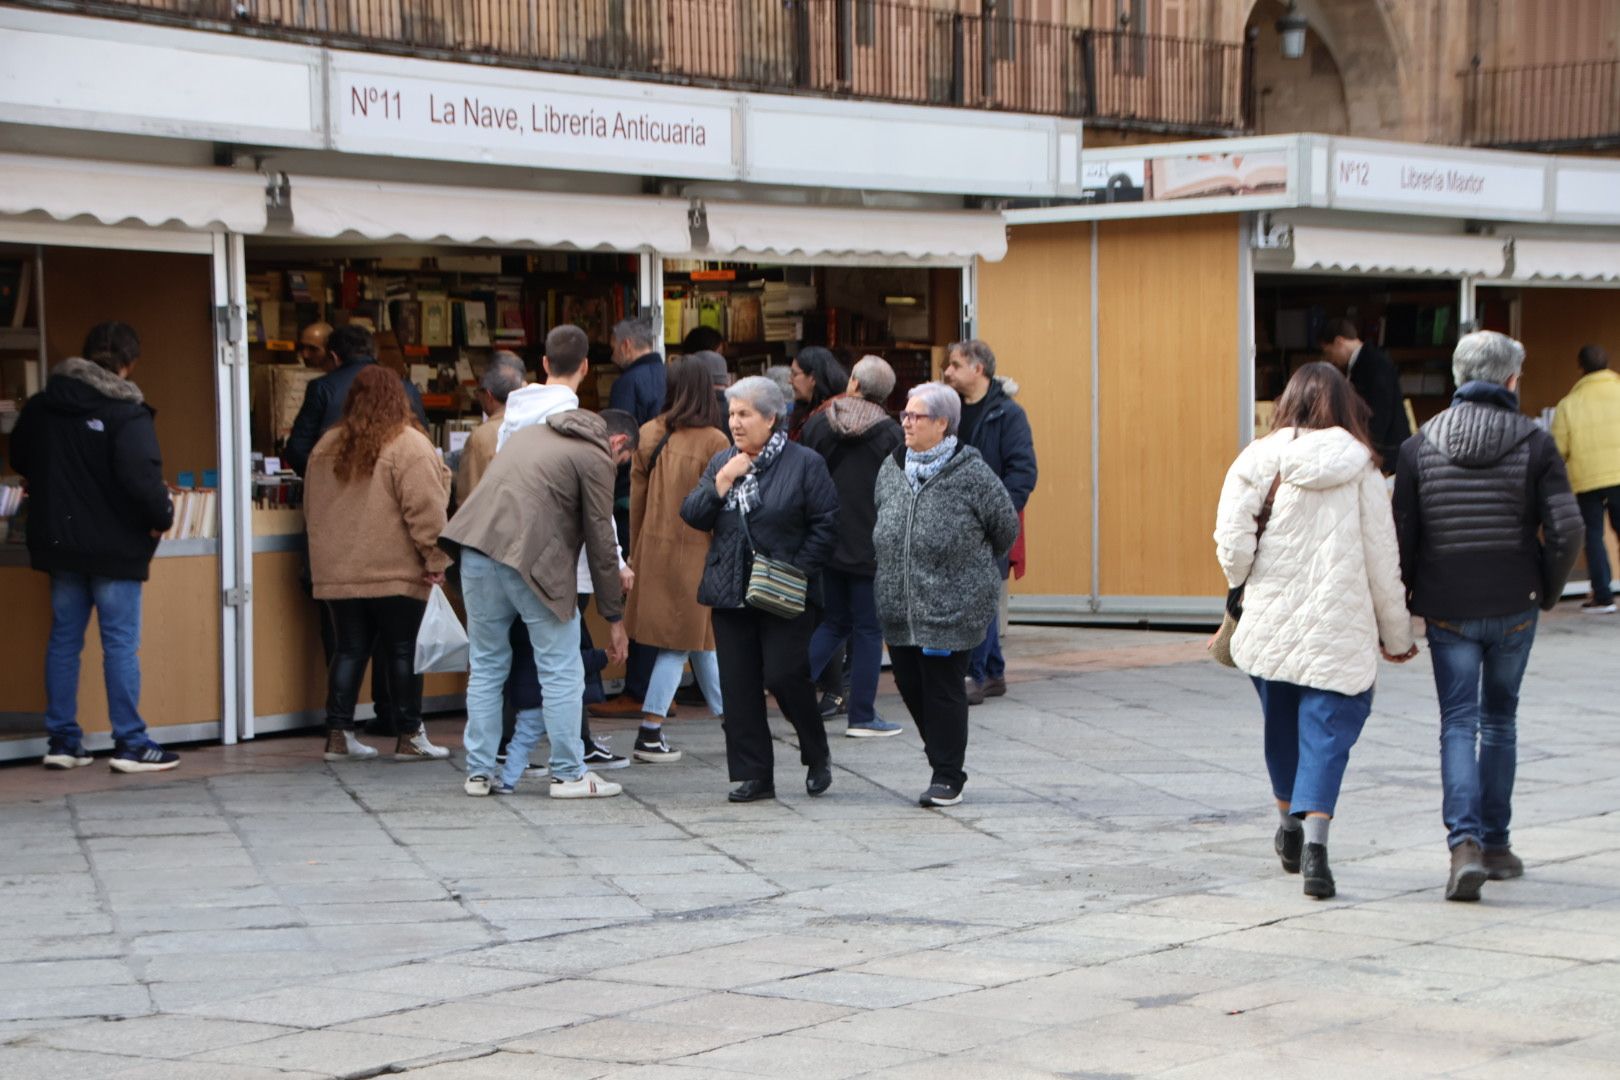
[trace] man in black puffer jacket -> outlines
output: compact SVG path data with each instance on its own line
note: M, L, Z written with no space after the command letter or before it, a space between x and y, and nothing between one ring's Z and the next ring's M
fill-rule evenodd
M1540 610L1551 610L1560 598L1581 543L1583 521L1552 437L1519 411L1517 388L1524 359L1523 345L1500 333L1481 331L1463 336L1454 351L1453 370L1458 388L1453 404L1402 446L1397 467L1394 509L1410 611L1425 618L1441 715L1443 810L1452 857L1446 899L1478 900L1483 882L1521 876L1524 865L1510 850L1509 828L1516 761L1516 708Z
M108 322L91 329L80 357L67 358L53 369L44 391L28 400L11 438L13 464L26 480L29 503L27 537L32 567L50 574L52 622L45 667L49 743L43 765L56 770L91 765L77 718L79 660L90 613L97 612L103 650L109 713L115 745L111 768L122 773L174 769L179 757L152 742L139 712L141 593L159 538L173 523L172 501L163 475L152 409L129 377L141 352L136 331L122 323Z

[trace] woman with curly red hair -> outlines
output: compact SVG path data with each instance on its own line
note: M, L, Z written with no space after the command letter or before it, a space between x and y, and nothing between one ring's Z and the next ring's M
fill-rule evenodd
M386 679L397 717L395 760L421 760L447 757L448 751L429 743L421 718L422 678L414 673L414 644L431 586L442 582L450 559L436 544L445 524L451 476L417 422L399 374L379 365L368 365L355 378L344 402L341 420L314 447L306 473L305 504L314 595L321 603L335 643L328 675L326 760L358 760L377 756L377 751L355 738L355 699L375 641L380 638L388 660Z

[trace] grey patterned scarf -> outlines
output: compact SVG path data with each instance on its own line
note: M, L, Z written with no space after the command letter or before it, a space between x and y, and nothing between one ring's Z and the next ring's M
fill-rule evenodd
M904 470L907 480L915 493L928 481L941 471L956 449L958 444L957 436L947 436L932 449L920 452L907 449Z
M759 502L759 477L774 464L781 455L788 441L787 434L779 429L773 434L759 454L754 459L750 471L734 484L728 493L723 508L746 514Z

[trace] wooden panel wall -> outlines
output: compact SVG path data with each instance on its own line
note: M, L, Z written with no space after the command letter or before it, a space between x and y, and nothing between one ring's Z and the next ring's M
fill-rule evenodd
M1028 410L1035 437L1041 477L1026 513L1029 572L1012 586L1015 593L1037 595L1087 595L1090 591L1091 548L1090 421L1090 223L1019 227L1010 232L1008 256L1001 262L980 264L978 305L979 333L996 351L998 371L1020 383L1019 402Z
M157 412L156 423L166 477L173 483L179 471L201 471L218 467L210 259L195 255L50 247L45 256L48 352L52 364L79 353L87 330L102 320L120 320L134 327L142 340L143 354L133 377Z
M1210 540L1222 477L1238 451L1239 283L1239 219L1235 216L1203 216L1103 223L1099 248L1101 594L1113 596L1213 596L1225 593Z
M141 661L143 681L140 711L151 727L218 721L222 711L218 558L211 556L159 558L152 562L151 577L143 590ZM0 655L6 657L7 678L0 679L0 712L41 713L46 707L43 666L50 621L49 579L45 574L23 568L0 568L0 596L6 597L7 617L0 621ZM79 690L79 722L86 732L109 731L98 625L92 617L81 659Z
M1620 289L1554 288L1537 287L1520 289L1520 331L1527 353L1520 398L1526 413L1538 416L1542 409L1555 406L1582 375L1575 358L1580 347L1591 342L1608 348L1612 362L1620 360Z
M297 552L263 552L253 555L254 593L254 713L260 717L325 709L326 668L320 640L317 603L306 594L300 581L304 556ZM424 698L465 694L466 675L440 673L424 677ZM371 702L369 672L362 684L359 702Z

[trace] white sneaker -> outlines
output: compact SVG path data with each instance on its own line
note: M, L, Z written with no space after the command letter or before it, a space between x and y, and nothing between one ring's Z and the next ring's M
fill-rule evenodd
M530 766L523 771L522 779L541 779L549 776L549 766Z
M622 786L616 783L604 781L593 772L586 772L581 778L571 781L566 781L553 776L550 787L550 797L561 799L601 798L616 796L622 792Z
M464 783L464 792L470 796L480 797L490 795L492 782L490 776L479 774L468 777Z
M441 760L449 757L450 749L437 746L431 743L424 728L419 728L415 734L408 739L398 738L393 758L397 761Z
M325 761L337 761L348 760L355 761L371 759L378 757L378 751L359 740L353 731L341 730L334 730L329 733L324 756Z

